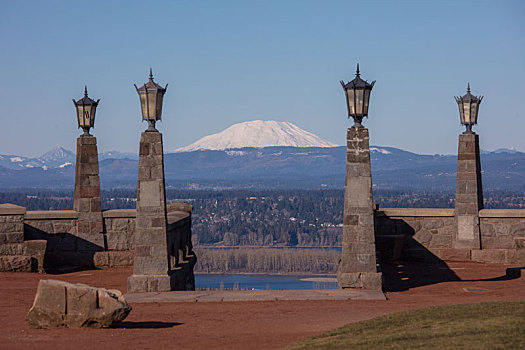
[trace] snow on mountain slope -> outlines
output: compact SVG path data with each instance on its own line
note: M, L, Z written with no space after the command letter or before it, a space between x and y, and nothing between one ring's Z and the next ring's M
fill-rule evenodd
M175 152L186 152L200 150L220 150L250 147L260 148L264 147L279 146L306 147L336 147L337 145L327 141L288 122L268 121L256 120L235 124L221 132L203 137L192 144L175 150Z

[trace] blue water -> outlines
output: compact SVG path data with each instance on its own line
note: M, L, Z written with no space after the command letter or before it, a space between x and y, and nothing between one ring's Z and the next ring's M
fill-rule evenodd
M223 250L246 249L244 248L257 249L278 249L287 250L285 249L292 250L334 250L338 252L342 252L342 247L319 247L313 246L309 247L283 246L224 246L202 245L194 247L200 249Z
M234 287L241 289L329 289L337 289L337 282L332 281L335 276L311 276L313 275L303 276L275 275L247 274L195 274L195 283L197 289L219 289L222 282L225 289L234 289ZM314 282L310 281L301 281L305 278L319 278L327 280Z

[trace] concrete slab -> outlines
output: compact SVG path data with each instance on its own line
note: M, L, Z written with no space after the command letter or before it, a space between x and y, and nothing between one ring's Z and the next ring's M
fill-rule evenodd
M125 294L126 300L131 303L172 302L219 302L252 301L307 300L386 300L385 296L381 291L354 289L320 289L316 290L227 290L193 291L159 292L131 293Z

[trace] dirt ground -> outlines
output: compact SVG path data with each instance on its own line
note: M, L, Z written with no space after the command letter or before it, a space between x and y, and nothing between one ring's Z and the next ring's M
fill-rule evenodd
M58 329L38 330L30 328L24 318L32 304L39 279L56 279L125 291L127 278L131 273L131 268L118 268L82 271L64 274L0 273L0 349L129 349L169 349L173 348L196 349L222 348L257 349L281 348L300 339L351 323L398 311L437 305L512 300L525 300L525 277L511 279L505 278L505 269L510 266L476 263L386 265L382 267L385 279L387 301L289 301L243 302L145 303L132 303L133 310L118 329Z

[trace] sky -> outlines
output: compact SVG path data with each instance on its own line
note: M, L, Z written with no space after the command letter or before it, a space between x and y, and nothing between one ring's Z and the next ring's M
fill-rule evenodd
M512 147L525 152L525 115L523 102L525 93L525 1L334 1L285 0L249 1L95 1L30 1L0 0L0 154L39 156L58 144L74 152L78 134L75 110L71 100L81 98L86 84L91 98L100 100L94 130L100 152L107 151L137 152L140 134L148 126L141 121L138 97L133 84L141 85L147 81L148 71L152 66L156 83L169 85L164 99L163 120L157 126L163 134L165 152L190 144L203 136L221 131L235 123L259 119L290 122L329 141L343 145L350 122L347 118L345 99L339 81L354 79L356 62L360 64L362 79L376 80L370 103L369 118L362 123L369 129L372 145L396 147L422 154L455 154L459 135L463 130L454 96L464 95L468 81L474 94L484 96L479 113L479 124L473 128L480 136L481 148L487 150Z

